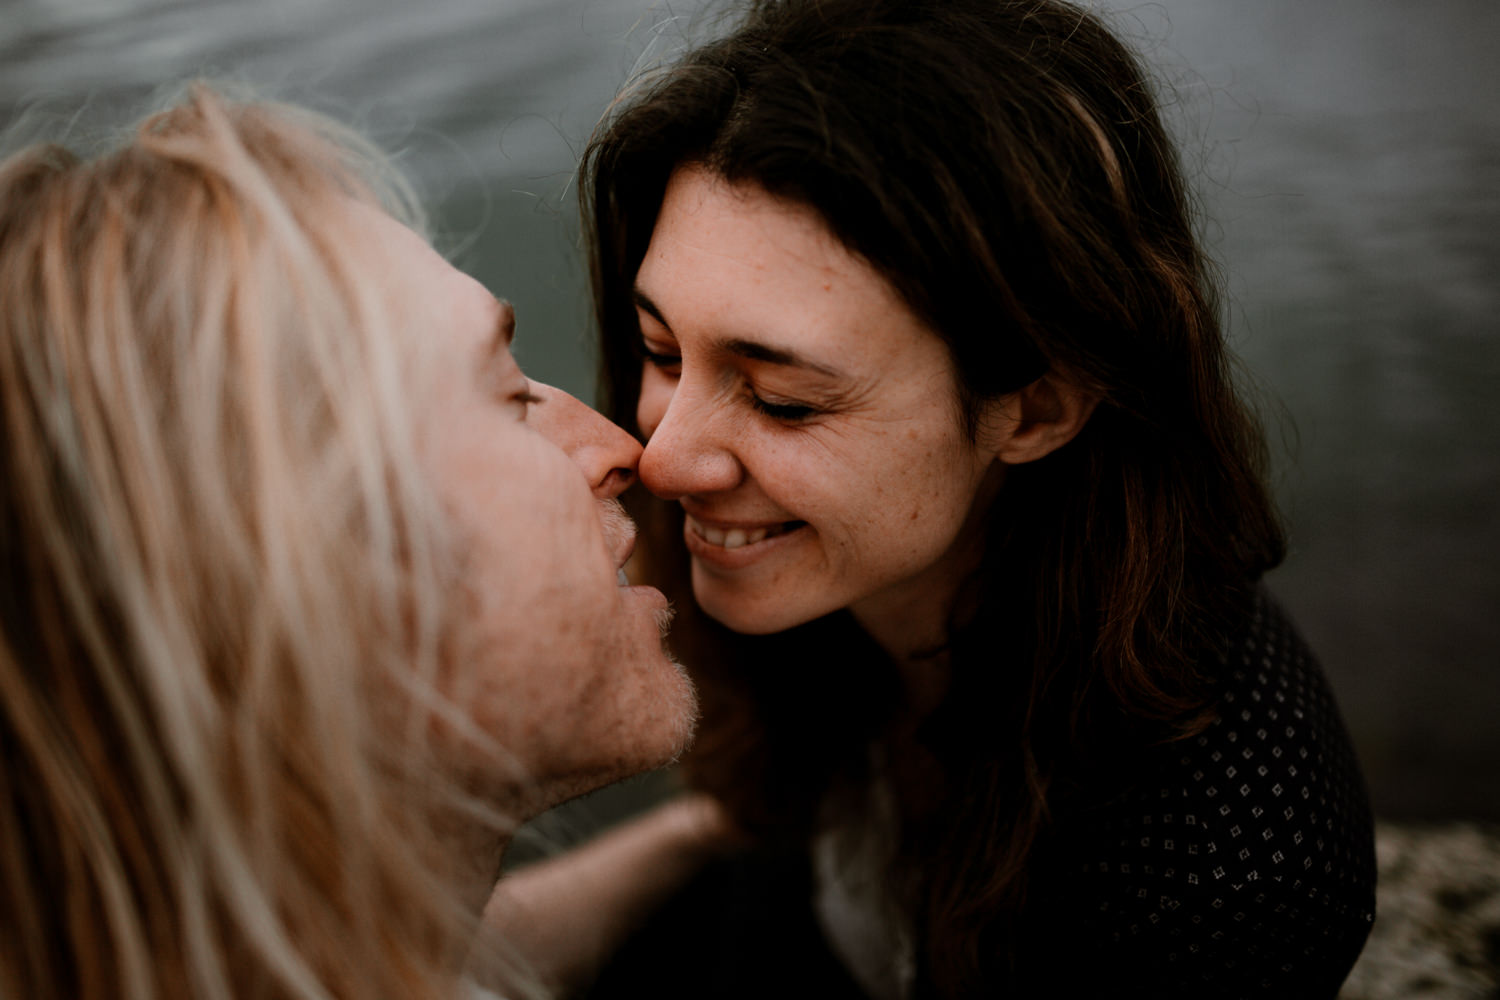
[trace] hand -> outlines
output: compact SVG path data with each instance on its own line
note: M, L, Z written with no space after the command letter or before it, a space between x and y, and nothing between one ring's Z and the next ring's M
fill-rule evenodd
M518 954L527 961L531 972L556 994L565 995L587 984L610 954L660 905L714 859L738 850L749 842L717 800L703 793L689 793L668 801L606 831L580 847L533 864L502 878L493 893L484 915L484 931L495 952ZM473 969L480 984L505 991L511 985L501 972Z

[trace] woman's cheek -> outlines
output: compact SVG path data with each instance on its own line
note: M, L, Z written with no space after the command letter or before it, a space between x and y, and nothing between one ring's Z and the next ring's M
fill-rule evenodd
M647 364L643 373L636 415L637 422L643 435L649 438L661 423L671 402L674 386L673 380L669 379L654 367Z

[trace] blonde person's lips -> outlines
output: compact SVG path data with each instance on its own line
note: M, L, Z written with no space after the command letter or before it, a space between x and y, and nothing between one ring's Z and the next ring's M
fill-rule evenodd
M781 521L745 522L716 521L685 514L684 536L688 549L693 556L723 568L737 568L748 565L783 544L808 524L799 520Z
M673 609L664 594L654 587L643 585L629 585L628 581L622 583L617 592L629 613L636 617L641 627L653 633L664 657L679 673L683 673L683 667L676 660L667 644L671 622L674 616Z
M637 534L636 525L616 498L599 501L599 511L606 544L617 567L617 586L628 589L632 584L625 568L636 546Z

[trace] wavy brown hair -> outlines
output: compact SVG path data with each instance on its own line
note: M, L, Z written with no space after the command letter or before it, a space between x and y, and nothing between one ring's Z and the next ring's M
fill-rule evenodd
M883 275L950 350L971 432L981 404L1024 387L1050 368L1097 398L1098 406L1076 440L1041 460L1012 468L987 523L987 543L970 613L950 626L952 685L923 732L945 773L938 805L905 810L897 877L919 936L924 977L941 995L962 995L1003 975L1009 931L1026 912L1027 868L1054 817L1080 794L1094 763L1121 749L1192 733L1211 709L1205 668L1243 614L1256 580L1283 558L1284 540L1265 482L1263 435L1234 387L1209 266L1195 236L1191 199L1149 81L1135 57L1096 15L1061 0L768 0L750 4L733 30L627 88L585 152L580 191L591 234L593 292L602 335L603 397L611 417L634 429L643 359L632 291L671 173L688 163L816 210L836 236ZM733 635L693 611L676 507L637 496L652 574L685 610L677 632L703 687L705 716L698 747L687 761L688 780L719 795L748 827L795 839L810 835L842 788L859 787L869 744L900 705L894 669L845 614L764 639Z

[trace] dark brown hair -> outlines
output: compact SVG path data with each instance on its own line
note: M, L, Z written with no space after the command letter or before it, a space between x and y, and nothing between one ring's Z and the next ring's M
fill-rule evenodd
M837 237L881 273L951 351L971 429L981 403L1022 388L1050 368L1100 401L1076 440L1041 460L1012 468L988 520L985 560L974 586L979 610L950 628L953 683L925 733L946 777L941 805L904 818L901 865L928 984L950 996L1002 975L1007 929L1026 909L1026 863L1097 758L1194 730L1209 708L1205 674L1261 574L1281 561L1285 544L1264 480L1262 434L1234 389L1209 268L1195 238L1189 194L1149 82L1133 55L1096 16L1059 0L766 0L751 5L735 29L626 91L586 151L580 192L592 233L592 269L610 416L633 429L643 361L632 290L671 172L688 162L817 210ZM738 637L692 613L676 508L638 497L654 574L686 611L684 640L704 692L705 722L688 777L722 797L749 826L805 837L838 787L859 784L867 748L897 700L893 669L844 615L769 638Z

